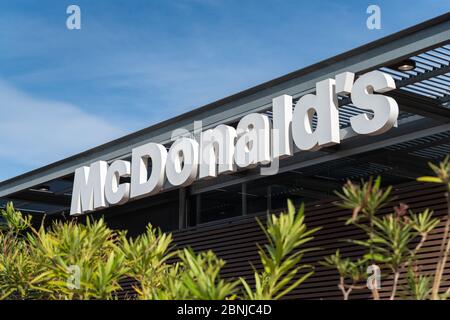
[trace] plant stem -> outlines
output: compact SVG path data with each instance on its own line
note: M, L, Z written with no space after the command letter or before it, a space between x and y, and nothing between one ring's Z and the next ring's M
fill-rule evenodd
M358 286L354 280L352 284L353 285L346 285L345 282L344 277L341 276L340 278L340 282L338 285L339 288L343 294L344 300L348 300L349 298L350 293L355 289L364 289L367 287L365 286Z
M374 262L373 256L374 252L373 247L374 229L374 225L373 220L375 212L370 212L369 216L370 222L370 236L369 234L370 240L370 253L372 264L376 264ZM378 300L380 299L378 290L377 285L371 287L373 288L371 289L373 298L374 300Z
M391 297L390 295L390 300L394 300L395 298L396 293L398 284L399 277L400 275L400 273L397 269L394 274L394 280L392 290Z
M423 245L426 241L428 237L428 233L424 233L421 235L421 239L420 241L415 248L412 253L412 259L415 259L417 255L418 251L419 252ZM411 259L406 261L401 265L400 270L404 270L409 266L412 261Z
M449 233L450 229L450 200L449 191L447 191L445 195L447 200L447 214L445 226L444 233L441 244L439 254L439 259L437 264L436 269L432 290L432 300L439 300L439 291L442 279L442 276L445 268L449 253L450 249L450 242L448 238Z
M345 289L344 277L341 276L340 279L340 284L338 286L340 289L343 295L343 299L348 301L349 295L352 289L351 288L348 290Z
M428 233L425 233L421 235L421 239L420 241L416 247L413 252L413 256L415 257L423 245L426 241L428 236Z

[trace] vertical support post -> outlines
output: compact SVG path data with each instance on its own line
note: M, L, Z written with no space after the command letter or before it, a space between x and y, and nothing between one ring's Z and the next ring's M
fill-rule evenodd
M186 228L192 225L192 221L194 218L192 214L192 203L190 195L190 189L186 188L185 189L185 228Z
M197 194L196 197L196 223L197 225L201 223L201 194Z
M186 188L183 187L179 189L179 230L181 230L185 228L186 226Z
M241 195L242 193L242 215L247 215L247 183L243 182L241 186L242 186Z
M272 187L270 184L267 188L267 213L271 213L270 212L272 209L272 203L271 199Z

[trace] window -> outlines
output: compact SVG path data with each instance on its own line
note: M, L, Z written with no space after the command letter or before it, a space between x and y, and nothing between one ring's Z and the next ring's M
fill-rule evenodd
M239 184L233 186L215 189L214 191L206 192L195 196L195 201L193 207L195 210L197 219L197 223L203 223L242 215L242 194L241 185Z

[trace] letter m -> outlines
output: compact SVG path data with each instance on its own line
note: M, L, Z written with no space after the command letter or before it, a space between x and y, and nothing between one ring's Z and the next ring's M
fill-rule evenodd
M98 209L107 207L104 193L105 181L108 166L106 161L98 161L91 164L90 167L84 166L75 170L75 174L72 195L70 215L78 215Z

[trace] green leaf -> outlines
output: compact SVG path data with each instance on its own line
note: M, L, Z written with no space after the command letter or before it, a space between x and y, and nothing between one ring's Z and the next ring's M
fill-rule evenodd
M425 176L417 178L417 181L423 182L436 183L443 183L442 179L438 178L439 177L428 176Z

